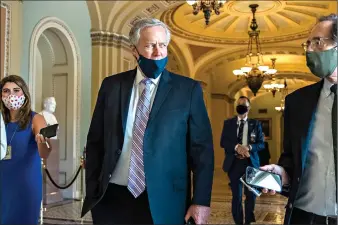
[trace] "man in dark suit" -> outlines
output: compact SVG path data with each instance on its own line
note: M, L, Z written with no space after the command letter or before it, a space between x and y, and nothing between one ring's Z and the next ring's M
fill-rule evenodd
M264 149L258 152L260 161L260 166L268 165L269 163L270 158L271 156L270 157L269 145L267 141L266 142L266 138L264 133L263 131L264 143L264 147L265 145Z
M243 186L239 179L245 174L246 168L247 166L251 166L257 168L260 166L258 152L264 148L264 141L262 133L262 128L260 122L252 119L248 119L248 115L250 108L250 99L242 95L238 100L236 109L238 114L236 117L224 121L224 124L221 139L221 147L224 148L226 156L223 165L223 170L228 173L232 194L232 212L233 218L236 224L243 224L243 218L242 195ZM245 205L245 224L250 224L251 222L255 222L254 210L255 204L255 195L245 187L244 191L246 196Z
M170 39L170 33L166 25L157 19L143 19L136 22L130 32L130 39L133 53L138 62L136 69L105 78L101 86L89 131L87 139L86 154L86 196L82 212L82 216L91 210L94 224L182 224L191 217L199 224L206 223L209 216L214 165L214 157L212 135L210 123L203 99L202 90L198 82L186 77L173 74L164 69L167 62L167 49ZM192 199L190 192L190 174L192 170L193 176L193 188Z
M307 65L313 74L320 78L322 78L320 82L308 86L295 91L287 96L285 101L284 124L285 128L284 133L284 151L281 156L277 165L268 165L261 168L281 175L284 187L284 195L288 196L288 201L284 220L284 224L337 224L337 164L337 92L336 94L337 83L337 15L333 14L326 17L321 17L310 33L307 41L303 45L306 52L306 57ZM272 194L276 193L271 191Z

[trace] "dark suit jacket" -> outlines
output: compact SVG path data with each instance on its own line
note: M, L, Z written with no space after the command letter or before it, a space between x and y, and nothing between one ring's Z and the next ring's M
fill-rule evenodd
M288 192L283 192L283 194L289 197L287 206L286 207L286 213L284 223L289 224L293 206L302 176L305 164L308 149L312 132L318 101L323 84L323 79L322 81L295 91L287 96L285 100L284 123L284 150L279 160L278 164L284 168L290 177L291 186Z
M203 99L202 90L198 82L186 77L176 75L165 70L162 74L149 118L144 137L144 166L149 203L154 224L178 224L183 223L187 207L187 199L191 200L192 204L210 206L214 164L214 157L212 135L210 123ZM105 78L101 86L88 135L86 151L86 196L82 211L82 216L92 209L103 196L120 155L124 139L124 135L131 93L136 73L136 69ZM190 197L190 168L193 173L193 198Z
M269 164L270 156L271 158L270 154L268 141L267 143L265 140L264 145L265 145L264 149L258 152L260 161L260 166L268 165Z
M226 173L229 171L235 158L235 147L238 143L237 138L237 115L236 117L224 121L224 124L221 138L221 142L220 144L222 148L224 148L226 156L223 165L223 169ZM256 120L252 119L248 119L248 144L252 145L252 149L250 152L250 156L251 162L253 167L258 168L260 165L259 159L258 152L264 149L264 140L262 132L262 128L260 122ZM256 134L255 141L251 140L251 132Z

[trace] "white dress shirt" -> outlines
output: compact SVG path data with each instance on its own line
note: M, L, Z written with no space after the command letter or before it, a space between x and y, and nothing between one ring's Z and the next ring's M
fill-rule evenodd
M1 160L5 157L7 148L7 142L6 131L4 122L1 112L0 113L0 136L1 134L0 141L0 160Z
M248 146L248 122L247 124L248 117L244 117L246 118L243 118L244 122L243 132L242 143L243 146ZM242 119L238 117L236 118L238 118L237 123L237 135L238 137L239 127ZM235 150L237 148L237 144L236 146Z
M300 186L294 206L308 212L323 216L330 216L337 215L336 193L334 163L333 145L332 132L331 113L333 105L334 97L333 93L331 93L330 88L333 85L326 79L324 79L324 83L320 95L316 113L313 131L305 165L304 173L301 181Z
M123 146L121 154L111 178L110 182L120 185L127 186L128 184L129 169L131 153L132 143L133 130L134 126L135 116L139 99L145 86L141 81L145 78L145 76L138 67L131 95L129 106L128 115L126 123L126 127ZM155 79L149 79L153 82L150 87L150 92L151 96L150 101L150 110L152 107L158 86L161 75Z

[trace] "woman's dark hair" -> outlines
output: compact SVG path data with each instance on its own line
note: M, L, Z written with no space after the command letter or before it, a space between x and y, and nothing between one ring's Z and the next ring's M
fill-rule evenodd
M337 14L331 14L327 16L323 16L319 18L319 22L327 21L331 21L332 23L331 31L331 35L332 41L333 39L336 43L338 42L337 31L337 23L338 17L337 19Z
M25 129L28 125L31 119L31 112L32 114L31 107L31 98L29 92L28 87L24 80L19 76L15 75L9 75L2 79L0 83L1 91L1 100L2 98L2 90L6 83L10 82L14 83L19 86L22 90L25 96L25 101L22 107L20 108L16 118L19 124L20 129ZM0 102L0 108L5 124L9 123L10 121L10 112L4 104L2 100Z

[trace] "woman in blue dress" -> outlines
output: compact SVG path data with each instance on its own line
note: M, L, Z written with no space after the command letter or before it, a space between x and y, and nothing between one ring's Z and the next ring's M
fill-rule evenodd
M0 107L6 127L7 141L7 151L4 159L0 161L0 218L1 224L38 224L40 209L42 198L42 183L41 158L47 158L51 150L48 146L49 141L39 134L41 128L47 127L43 116L31 111L31 103L30 96L27 85L21 77L14 75L3 78L0 83L1 91L1 98Z

